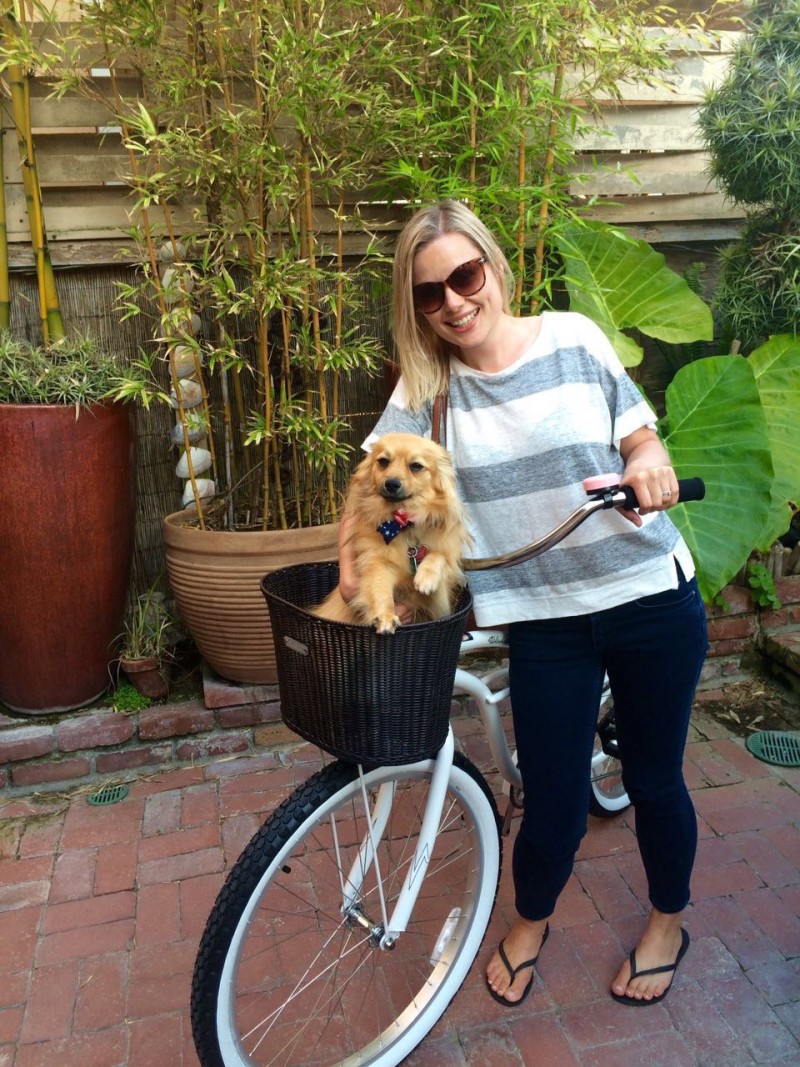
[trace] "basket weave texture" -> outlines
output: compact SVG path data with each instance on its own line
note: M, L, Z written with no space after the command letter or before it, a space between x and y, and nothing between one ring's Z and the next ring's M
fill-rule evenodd
M472 603L470 591L463 589L453 614L436 621L401 626L393 635L379 635L372 626L346 624L318 618L307 610L322 601L338 582L338 565L334 563L300 564L273 572L262 579L261 588L268 605L274 634L282 716L287 725L303 738L339 758L368 765L394 765L428 758L436 754L446 736L461 638Z

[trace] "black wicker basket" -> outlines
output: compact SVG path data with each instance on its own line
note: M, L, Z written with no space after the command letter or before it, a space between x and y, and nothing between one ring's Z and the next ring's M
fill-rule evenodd
M318 618L306 609L321 602L338 582L338 566L334 563L292 565L263 577L261 587L269 608L274 635L282 717L292 730L338 758L370 765L402 764L430 757L439 750L446 736L460 642L473 599L467 589L463 591L453 614L435 622L402 625L393 635L379 635L371 626L344 624Z

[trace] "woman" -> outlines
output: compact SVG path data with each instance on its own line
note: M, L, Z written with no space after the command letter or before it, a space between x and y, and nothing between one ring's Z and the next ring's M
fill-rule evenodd
M491 234L473 213L455 200L418 210L400 236L394 262L394 329L402 377L366 446L387 431L431 434L433 398L448 392L447 439L471 522L476 557L500 555L536 539L585 500L581 479L615 471L636 491L640 513L602 511L553 550L521 566L473 573L470 582L479 626L508 626L511 703L526 805L512 856L518 918L487 965L487 985L494 1000L513 1008L530 993L536 960L549 931L548 920L568 879L587 822L590 759L602 681L607 671L613 692L626 789L635 807L639 848L648 881L651 912L639 942L612 982L611 995L624 1004L647 1005L664 998L689 942L681 924L696 847L696 817L681 771L692 700L707 646L704 613L688 548L664 512L679 501L676 475L654 429L654 415L624 371L605 335L586 317L562 311L517 318L510 313L512 271ZM341 591L348 600L356 587L344 516L340 541Z

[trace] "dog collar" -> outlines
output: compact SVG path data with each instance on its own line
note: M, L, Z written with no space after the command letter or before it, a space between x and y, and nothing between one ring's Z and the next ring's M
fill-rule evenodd
M404 509L398 508L392 513L392 518L384 521L376 528L381 535L387 545L403 530L414 525L413 520Z
M408 548L407 553L409 560L412 575L416 573L419 565L428 554L428 548L424 545L420 544Z

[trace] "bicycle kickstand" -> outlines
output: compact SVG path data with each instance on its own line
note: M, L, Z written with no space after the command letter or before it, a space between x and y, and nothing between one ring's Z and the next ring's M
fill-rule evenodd
M512 820L516 811L522 811L524 805L522 791L515 786L511 785L508 800L502 822L501 831L502 836L508 836L510 832Z

